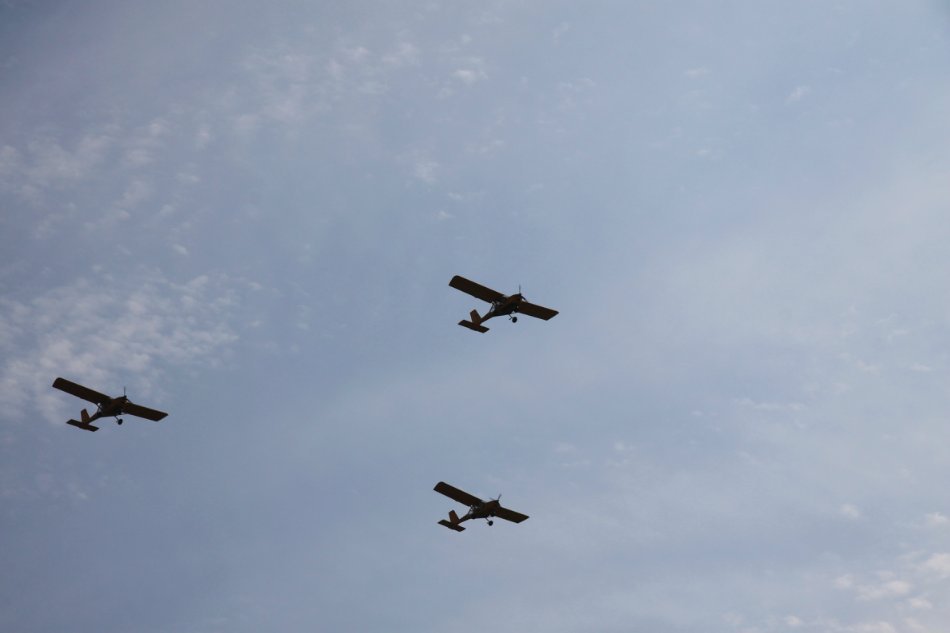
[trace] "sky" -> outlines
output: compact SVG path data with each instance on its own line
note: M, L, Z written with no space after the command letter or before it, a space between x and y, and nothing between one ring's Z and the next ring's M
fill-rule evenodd
M17 633L397 632L944 633L950 629L950 293L950 6L941 1L834 0L402 2L35 2L0 2L0 630ZM561 311L553 320L491 321L484 336L456 326L480 302L447 286L455 274ZM50 387L57 376L170 413L160 424L133 418L89 434L63 424L88 404ZM522 524L473 522L462 535L436 525L457 504L431 490L441 480L531 516Z

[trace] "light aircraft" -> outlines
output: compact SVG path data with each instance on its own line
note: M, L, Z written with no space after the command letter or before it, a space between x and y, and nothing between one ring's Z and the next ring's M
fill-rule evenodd
M91 417L85 408L81 413L81 421L70 419L67 424L92 432L99 430L99 428L90 423L102 417L115 417L119 426L124 422L119 416L123 414L128 414L154 421L158 421L166 417L167 413L148 408L133 403L124 395L113 398L58 376L53 382L52 386L72 395L88 401L97 404L97 410Z
M468 512L460 518L454 510L449 511L449 520L440 520L439 524L458 532L464 531L465 528L459 525L463 522L472 519L486 519L489 526L493 525L492 517L498 517L512 522L519 523L529 518L528 516L500 506L500 497L485 501L443 482L439 482L434 488L434 490L460 503L469 507Z
M486 315L480 316L476 310L470 312L471 320L461 320L460 325L481 333L486 333L489 329L481 324L494 317L507 315L512 322L517 322L516 313L524 314L547 321L557 315L558 311L528 302L521 293L520 288L518 293L508 296L457 275L449 281L450 286L492 304Z

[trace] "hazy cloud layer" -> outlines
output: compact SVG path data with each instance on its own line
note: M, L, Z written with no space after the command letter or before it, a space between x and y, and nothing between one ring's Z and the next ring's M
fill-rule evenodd
M724 5L495 2L474 6L365 2L340 5L222 3L143 5L98 1L81 7L8 4L0 10L0 343L0 564L0 629L14 631L553 631L940 633L950 621L950 511L946 503L948 287L948 11L937 4L732 2ZM136 420L87 435L62 423L86 404L49 387L57 375L170 412L160 424ZM454 325L480 302L446 286L454 273L561 310L551 322L496 320L482 337ZM459 536L435 524L455 504L430 490L441 479L531 515L524 524L475 525Z

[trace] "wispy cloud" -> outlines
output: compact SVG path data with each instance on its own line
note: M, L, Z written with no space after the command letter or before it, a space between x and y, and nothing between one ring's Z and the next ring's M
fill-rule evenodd
M417 65L420 61L421 52L417 46L411 42L407 41L403 41L398 43L394 49L383 55L381 60L384 65L400 68L401 67Z
M806 98L811 92L811 87L804 85L798 85L789 94L786 99L786 103L792 103L800 101Z
M903 580L894 579L875 584L861 585L856 587L857 599L863 601L873 601L888 598L900 597L908 595L913 587L909 582Z
M165 367L191 363L212 363L238 337L229 323L229 314L234 306L231 282L227 278L200 276L184 283L175 283L155 273L146 278L121 282L108 278L81 279L68 285L52 289L30 300L0 299L0 349L5 357L0 367L0 409L12 418L25 414L28 408L37 406L44 418L60 422L63 402L51 392L50 383L59 374L103 391L126 385L154 393Z
M927 574L935 576L941 579L950 578L950 553L942 552L932 554L927 560L920 564L919 569Z
M861 519L863 515L860 509L856 506L847 502L839 508L839 513L842 517L853 520Z
M71 148L53 138L46 136L30 139L22 149L9 144L0 148L0 190L10 191L31 202L41 202L46 190L59 188L80 182L94 172L104 161L115 144L115 140L111 134L101 132L88 134L80 138Z
M756 401L747 397L742 397L734 401L736 405L760 411L779 411L792 412L801 411L806 408L804 404L797 402L778 402Z

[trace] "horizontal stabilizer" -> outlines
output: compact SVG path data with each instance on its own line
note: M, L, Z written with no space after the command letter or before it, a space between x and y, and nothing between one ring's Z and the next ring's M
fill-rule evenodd
M82 422L72 419L71 419L67 421L67 425L68 424L81 429L88 431L95 432L100 428L91 424Z
M439 524L444 526L455 531L460 532L466 529L460 525L451 523L447 520L443 519L439 521Z
M462 320L458 324L462 326L470 329L477 332L484 333L490 330L486 327L479 324L474 323L470 321Z

